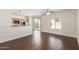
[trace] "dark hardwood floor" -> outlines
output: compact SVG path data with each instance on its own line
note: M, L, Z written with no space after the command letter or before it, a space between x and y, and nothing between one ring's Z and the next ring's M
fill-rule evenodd
M78 47L77 40L74 38L64 36L52 34L38 31L36 31L32 34L34 35L31 35L24 37L9 41L8 42L0 43L0 49L3 50L78 50Z

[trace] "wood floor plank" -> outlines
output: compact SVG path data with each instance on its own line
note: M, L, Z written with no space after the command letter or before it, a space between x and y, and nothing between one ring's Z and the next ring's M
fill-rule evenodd
M79 49L78 46L77 40L74 38L64 36L52 34L38 31L36 31L32 34L34 35L31 35L20 38L6 42L2 43L0 43L0 50L78 50Z

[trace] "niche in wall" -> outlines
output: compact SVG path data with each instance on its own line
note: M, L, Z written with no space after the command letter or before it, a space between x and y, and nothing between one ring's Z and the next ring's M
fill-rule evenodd
M16 26L19 26L17 25L21 26L25 26L29 24L29 22L28 17L22 16L12 16L12 24Z

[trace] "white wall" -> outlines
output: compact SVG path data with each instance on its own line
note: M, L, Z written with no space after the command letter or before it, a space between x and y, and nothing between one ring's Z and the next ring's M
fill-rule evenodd
M78 24L77 22L78 26L77 24L78 29L77 27L78 31L78 37L77 42L78 40L78 46L79 44L79 9L78 11Z
M14 10L9 9L9 10L4 9L0 9L0 43L11 40L22 37L29 35L33 34L32 33L32 29L31 26L22 26L14 27L10 26L12 25L12 18L11 20L12 12Z
M11 11L13 10L4 9L0 9L0 27L7 26L8 26L12 25L11 16L12 12Z
M71 10L67 11L58 13L55 14L56 18L60 19L62 23L62 30L54 30L50 28L51 24L50 22L51 16L52 15L46 16L48 15L41 17L41 18L42 31L44 32L48 32L51 33L63 35L73 37L77 37L77 10Z
M22 37L30 35L32 35L32 27L30 26L19 26L17 27L0 27L0 43L11 40Z

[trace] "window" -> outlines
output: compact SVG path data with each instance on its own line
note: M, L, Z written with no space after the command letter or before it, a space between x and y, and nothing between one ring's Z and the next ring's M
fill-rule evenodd
M55 29L55 20L53 19L51 19L51 25L52 23L51 28L51 29Z
M61 20L57 19L51 19L51 25L52 23L51 28L52 29L62 29L61 26Z

